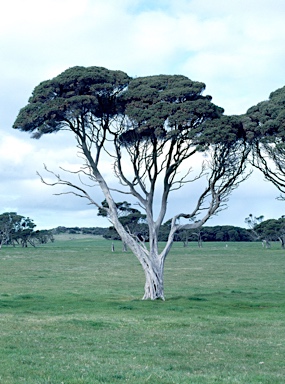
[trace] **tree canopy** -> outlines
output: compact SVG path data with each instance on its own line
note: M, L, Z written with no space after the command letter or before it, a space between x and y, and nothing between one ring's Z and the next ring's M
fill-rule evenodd
M285 191L285 86L271 93L268 100L259 103L248 110L244 120L244 125L247 136L247 139L251 146L252 150L252 164L262 172L267 180L271 181L283 194Z
M33 132L33 137L38 138L43 134L55 132L61 129L68 128L75 130L79 128L76 124L76 119L82 119L83 116L87 123L88 118L102 118L107 114L109 119L121 111L120 95L127 85L129 81L129 77L124 73L120 71L112 71L99 67L74 67L67 70L52 80L45 81L39 84L34 90L27 106L21 110L14 125L15 128L19 128L24 131Z
M97 183L103 193L106 203L105 207L82 185L77 185L50 171L55 176L55 182L51 185L62 184L71 187L70 193L83 197L100 209L105 209L106 213L122 240L133 251L143 268L146 279L144 299L164 299L163 274L165 259L170 250L176 232L184 228L196 228L201 226L213 215L225 207L230 194L246 176L244 172L248 153L248 147L244 139L243 126L237 117L223 117L223 109L212 103L210 96L204 96L205 84L191 80L182 75L163 75L132 78L122 71L114 71L99 67L75 67L67 70L58 76L42 83L36 87L28 103L20 112L14 124L14 128L31 133L33 137L38 138L43 134L55 132L64 129L72 131L75 136L79 150L85 160L80 172ZM148 248L135 234L125 228L120 219L120 215L113 195L118 193L133 197L143 211L148 227ZM184 186L188 186L189 201L183 212L178 212L172 217L167 242L162 252L158 247L158 239L161 226L166 216L169 194ZM110 186L104 177L105 165L102 154L109 156L113 163L114 174L117 180L117 186ZM191 197L191 184L200 178L203 185L198 197ZM197 166L200 162L202 167L197 172Z

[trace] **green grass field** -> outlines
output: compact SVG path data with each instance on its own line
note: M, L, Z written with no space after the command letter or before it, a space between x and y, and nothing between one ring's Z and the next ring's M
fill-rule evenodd
M131 252L122 253L120 243L116 243L116 251L112 254L110 242L101 239L79 238L71 240L63 237L54 243L36 248L20 248L4 247L0 252L0 384L59 384L97 383L202 384L220 383L265 384L285 383L285 251L280 249L278 244L273 244L272 249L263 249L259 243L228 243L228 248L222 243L206 243L201 250L194 243L185 248L180 244L175 244L166 262L165 279L165 289L166 301L140 301L143 295L144 277L140 266Z

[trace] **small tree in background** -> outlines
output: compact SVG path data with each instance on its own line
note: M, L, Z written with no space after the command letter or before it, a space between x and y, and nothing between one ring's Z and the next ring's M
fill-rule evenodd
M285 218L283 215L280 219L275 219L263 220L263 216L256 218L249 214L249 218L246 219L246 222L253 227L251 231L255 240L259 240L260 239L267 248L270 247L270 241L279 241L283 250L285 247Z
M138 210L132 207L130 203L125 201L116 203L117 210L119 219L121 223L128 232L143 241L148 240L147 227L145 221L147 215L144 215ZM110 226L109 231L103 236L115 240L121 239L119 235L114 226ZM107 217L108 219L108 204L105 199L101 204L101 206L98 211L98 216ZM126 251L126 245L127 244L123 243L123 251Z
M14 212L6 212L0 215L0 249L4 244L9 245L15 245L15 243L20 244L24 247L27 247L29 244L35 247L36 242L42 244L48 241L53 241L53 237L51 231L45 230L39 230L35 231L36 224L34 224L33 220L28 217L25 217Z
M262 241L262 245L269 249L270 245L270 241L269 243L270 238L268 237L268 233L266 233L260 230L260 225L263 221L264 220L264 216L262 215L258 217L256 217L251 214L249 214L249 216L245 219L245 223L247 224L250 231L250 234L253 240L258 241L256 240L260 240Z

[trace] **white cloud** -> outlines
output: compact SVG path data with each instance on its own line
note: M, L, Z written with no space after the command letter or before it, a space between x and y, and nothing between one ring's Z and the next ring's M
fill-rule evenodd
M83 13L87 11L88 0L80 0L80 5L78 0L51 0L47 1L27 0L23 1L19 0L11 0L2 4L1 11L1 15L0 32L4 34L18 38L20 33L32 39L33 38L37 39L42 34L55 31L60 32L59 27L67 22L74 21Z
M24 161L25 158L32 153L33 146L29 143L27 141L21 140L11 135L6 135L0 142L0 155L7 163L16 165Z

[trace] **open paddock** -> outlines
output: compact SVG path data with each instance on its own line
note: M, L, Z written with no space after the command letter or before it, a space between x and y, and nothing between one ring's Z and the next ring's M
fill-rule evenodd
M166 301L142 301L144 278L142 270L136 259L130 252L124 253L119 242L115 242L115 252L111 252L111 242L101 238L77 237L72 239L61 237L54 242L35 248L20 248L4 247L0 252L0 384L80 384L112 383L183 384L259 384L285 384L285 251L276 243L269 249L263 249L260 243L204 243L202 248L198 248L196 243L190 243L188 248L183 248L182 243L175 243L165 265L165 289Z

